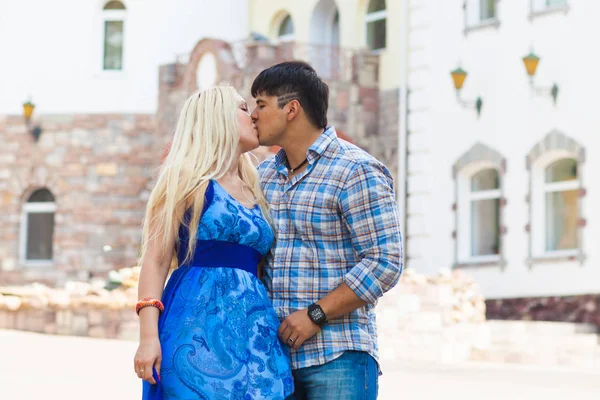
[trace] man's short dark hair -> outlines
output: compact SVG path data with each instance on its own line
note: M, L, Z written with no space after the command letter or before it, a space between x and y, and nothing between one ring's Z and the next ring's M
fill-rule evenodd
M274 65L262 71L253 82L251 89L251 93L254 98L261 94L278 97L278 106L281 108L291 100L297 100L303 108L309 121L318 128L326 129L327 123L327 116L329 93L329 89L326 83L320 78L316 72L308 63L300 61L290 61Z

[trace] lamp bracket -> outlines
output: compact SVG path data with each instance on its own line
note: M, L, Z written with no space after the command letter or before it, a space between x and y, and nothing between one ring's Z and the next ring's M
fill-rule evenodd
M480 96L478 97L474 100L466 100L461 97L461 93L459 89L456 92L458 104L459 103L462 107L467 108L475 108L478 117L480 116L483 102L481 97Z

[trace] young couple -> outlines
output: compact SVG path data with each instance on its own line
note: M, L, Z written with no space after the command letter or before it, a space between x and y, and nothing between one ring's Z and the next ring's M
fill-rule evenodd
M378 387L378 353L374 307L378 298L397 283L402 271L402 240L391 175L384 165L359 148L337 138L334 128L327 126L328 87L307 63L286 61L260 72L251 89L257 107L250 113L247 104L232 87L219 86L192 95L183 107L170 149L148 202L143 234L142 265L139 287L140 344L134 359L135 372L143 381L143 399L376 399ZM260 145L281 146L281 151L255 169L247 153ZM164 287L174 256L178 265Z

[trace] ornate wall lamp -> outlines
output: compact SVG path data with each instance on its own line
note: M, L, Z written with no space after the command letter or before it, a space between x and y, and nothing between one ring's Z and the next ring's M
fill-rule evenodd
M32 116L35 106L31 101L28 101L23 104L23 114L24 118L28 131L33 137L36 142L39 138L42 132L40 125L33 125L31 120Z
M481 97L477 97L476 101L467 101L462 98L460 93L468 73L459 67L451 72L451 74L456 91L458 103L462 106L468 108L474 107L476 110L478 118L481 113L482 105L482 101Z
M538 95L546 95L550 94L552 98L555 105L556 105L557 97L559 89L557 84L555 82L552 87L548 88L543 88L535 87L533 80L540 60L540 58L531 51L529 54L522 58L528 75L532 92Z

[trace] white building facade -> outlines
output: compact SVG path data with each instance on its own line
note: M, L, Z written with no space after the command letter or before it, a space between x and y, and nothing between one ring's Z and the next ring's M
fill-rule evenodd
M104 276L111 270L135 265L139 252L141 225L152 178L174 126L162 124L163 116L159 114L160 86L170 85L158 79L162 65L183 65L198 43L207 37L234 42L246 39L249 33L248 0L177 0L166 2L155 0L103 0L81 1L70 0L44 1L0 1L0 48L3 57L0 72L0 205L0 284L35 282L60 285L69 280ZM196 70L197 83L191 92L201 86L215 83L218 68L213 58L207 57ZM27 123L24 104L27 100L36 105L32 117Z
M597 17L600 13L600 2L585 0L453 0L445 1L411 0L409 8L407 84L409 93L406 124L403 129L407 145L407 265L421 272L433 273L442 268L462 269L478 281L487 299L543 298L600 294L600 207L600 178L596 174L600 167L600 117L594 98L600 87L600 55L591 44L600 33ZM532 87L522 59L531 52L540 58ZM458 97L450 73L460 67L468 75ZM555 105L550 90L555 83L558 90ZM483 101L479 117L475 105L478 97Z
M158 87L158 67L183 56L183 62L198 41L208 36L233 42L248 37L248 0L174 0L167 2L156 0L82 0L37 1L4 1L0 3L0 48L3 54L3 62L0 68L0 114L21 115L21 104L30 98L36 105L36 113L45 114L86 113L154 113L157 107Z

